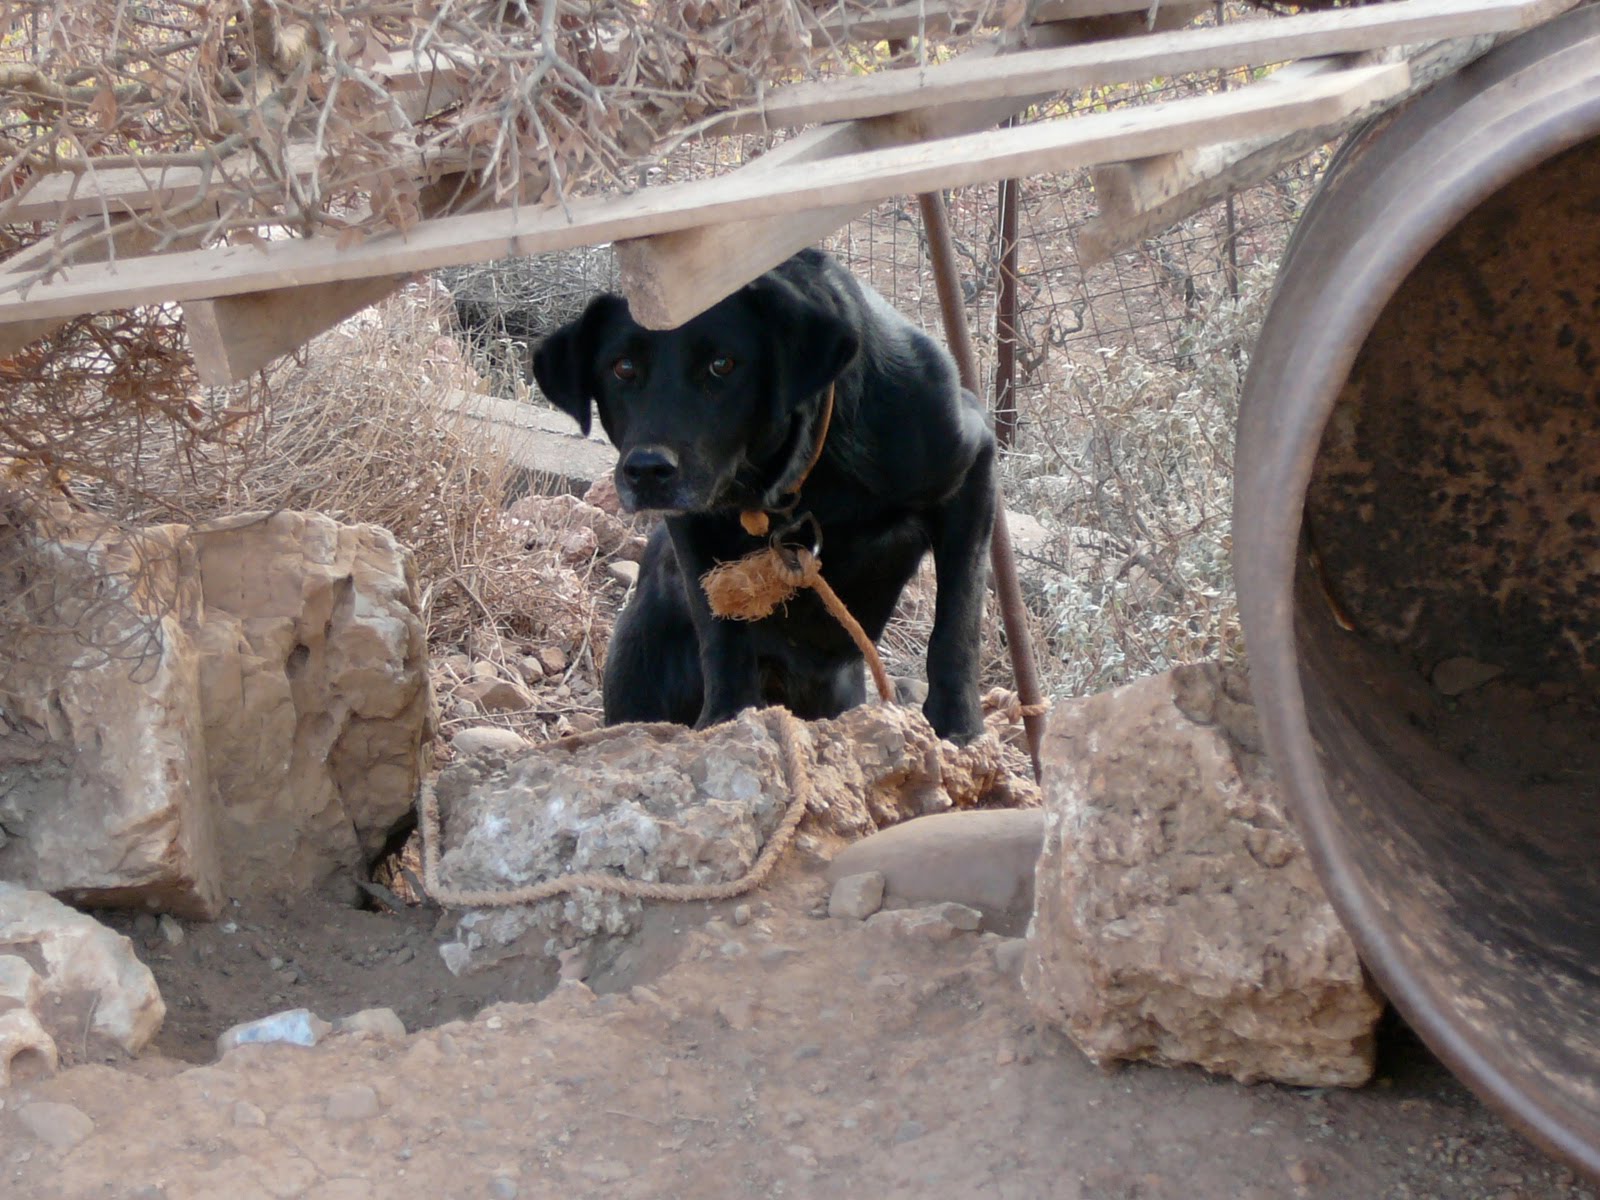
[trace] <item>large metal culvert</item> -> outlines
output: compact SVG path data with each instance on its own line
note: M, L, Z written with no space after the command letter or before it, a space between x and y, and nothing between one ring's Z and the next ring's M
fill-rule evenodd
M1472 1088L1546 1148L1600 1179L1600 7L1586 7L1510 42L1350 140L1293 238L1244 390L1237 460L1235 556L1252 676L1272 755L1329 892L1381 987L1435 1052Z

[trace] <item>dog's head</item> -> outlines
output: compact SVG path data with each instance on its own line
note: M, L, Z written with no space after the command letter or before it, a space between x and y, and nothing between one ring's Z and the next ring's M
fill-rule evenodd
M543 393L588 433L592 403L620 456L614 477L625 508L690 512L766 506L780 486L790 482L812 453L816 415L824 390L856 355L860 344L850 325L781 278L767 274L677 329L652 332L635 323L623 298L608 293L593 300L581 317L552 333L535 350L532 370Z

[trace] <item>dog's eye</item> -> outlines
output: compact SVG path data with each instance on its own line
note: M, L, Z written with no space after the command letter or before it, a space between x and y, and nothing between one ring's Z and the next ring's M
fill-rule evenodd
M720 355L712 360L709 366L710 373L719 378L724 378L731 374L735 364L734 359L726 355Z
M625 382L633 381L638 374L633 360L627 357L623 357L614 361L611 368L613 375L619 380Z

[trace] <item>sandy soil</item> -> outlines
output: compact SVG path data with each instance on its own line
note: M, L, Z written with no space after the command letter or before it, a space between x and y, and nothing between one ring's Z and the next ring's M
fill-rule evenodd
M1003 1197L1075 1200L1400 1200L1594 1200L1595 1194L1487 1114L1396 1022L1385 1034L1379 1082L1361 1091L1244 1087L1195 1072L1137 1068L1103 1074L1033 1016L1013 976L1016 945L986 932L933 941L827 917L815 864L797 858L744 904L657 907L641 933L595 957L586 984L553 985L548 965L524 958L458 979L443 968L435 947L453 918L430 908L368 913L316 904L231 914L222 924L186 927L176 946L150 921L124 923L158 976L172 1011L155 1053L126 1064L86 1064L6 1092L0 1110L0 1197L125 1200L413 1197ZM414 1032L399 1041L336 1034L314 1048L247 1046L214 1063L214 1036L231 1023L302 1004L330 1019L372 1005L393 1005Z

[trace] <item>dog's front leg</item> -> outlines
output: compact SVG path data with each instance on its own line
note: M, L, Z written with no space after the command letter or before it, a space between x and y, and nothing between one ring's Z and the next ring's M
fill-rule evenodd
M961 744L982 735L984 727L978 687L982 614L987 575L986 566L997 501L993 443L982 449L957 492L940 507L935 524L933 549L936 573L935 617L929 641L927 662L928 694L923 709L936 734Z
M717 562L712 548L715 518L686 515L667 518L666 522L681 571L684 588L698 642L704 689L702 708L695 728L703 728L731 719L741 710L760 704L758 665L748 624L714 616L700 580Z

